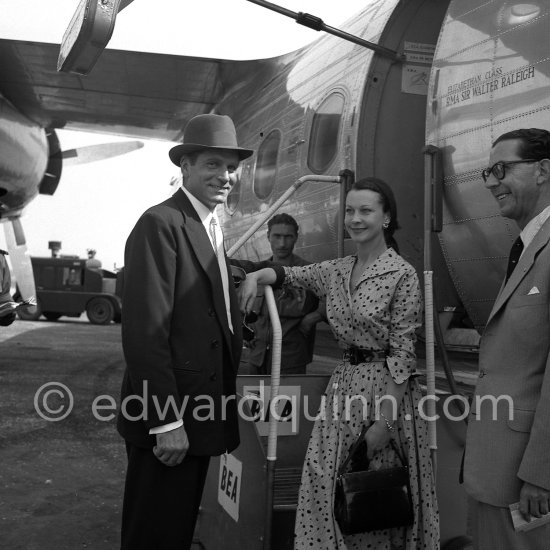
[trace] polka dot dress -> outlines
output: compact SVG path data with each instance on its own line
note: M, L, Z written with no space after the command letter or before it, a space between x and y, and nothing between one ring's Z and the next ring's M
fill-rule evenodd
M362 549L390 550L439 549L439 528L436 497L427 438L427 426L418 413L418 403L422 396L416 381L411 375L415 366L414 335L421 318L421 292L414 268L389 248L363 272L355 289L350 289L350 275L356 260L354 256L301 267L285 268L285 283L307 288L326 300L328 321L342 349L354 346L359 348L388 351L386 361L374 361L353 366L346 361L339 364L332 375L310 438L302 475L295 529L295 550L341 550ZM333 516L333 508L336 472L360 433L363 424L375 420L376 404L385 393L390 375L397 384L407 381L407 389L400 407L393 437L408 461L415 518L413 526L343 536ZM373 469L401 464L390 446L375 455L369 466Z

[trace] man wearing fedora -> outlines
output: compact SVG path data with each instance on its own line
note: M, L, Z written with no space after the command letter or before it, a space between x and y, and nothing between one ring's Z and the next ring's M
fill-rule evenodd
M183 144L170 149L171 162L181 167L183 186L170 199L148 209L140 218L128 238L125 253L125 275L123 293L122 343L127 366L122 385L118 430L126 441L128 460L122 522L122 550L181 550L190 548L210 457L234 450L239 443L235 383L242 345L241 320L234 285L229 273L216 206L224 202L234 183L234 174L241 160L253 155L253 151L239 147L233 122L228 116L208 114L195 116L185 127Z

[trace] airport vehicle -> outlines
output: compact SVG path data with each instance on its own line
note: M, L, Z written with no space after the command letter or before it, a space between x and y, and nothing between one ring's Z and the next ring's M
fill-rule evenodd
M85 311L91 324L105 325L113 322L121 322L121 300L117 292L117 274L101 268L91 268L86 265L87 260L76 257L31 257L37 293L37 306L31 308L18 310L18 316L24 320L37 320L42 315L52 322L63 316L78 317Z
M434 180L443 206L434 216L437 233L434 243L433 270L436 276L436 312L443 318L455 310L453 322L459 324L461 343L474 350L504 274L507 252L517 234L517 227L501 217L495 201L483 185L480 171L486 165L492 138L516 127L550 127L548 31L550 26L550 6L541 0L489 2L482 0L365 0L365 8L344 26L346 32L385 47L387 51L376 51L338 37L326 35L300 50L272 59L233 61L105 50L88 78L56 72L58 45L0 40L0 106L0 119L11 134L0 133L0 146L9 143L17 162L0 158L0 177L4 218L17 218L22 208L39 192L48 192L47 164L59 161L52 132L58 127L101 131L178 141L186 122L199 112L227 113L235 121L241 144L258 152L243 163L225 211L225 234L229 247L296 179L307 174L334 175L346 167L358 178L374 175L392 183L400 209L401 231L396 234L402 255L421 272L423 268L423 184L425 177ZM339 189L335 184L304 185L284 208L301 224L301 240L295 252L313 261L337 256L337 235L343 221L338 217ZM257 233L238 254L254 260L268 254L268 242ZM447 345L458 345L452 325L444 334ZM421 153L426 144L434 146L426 157ZM17 250L21 239L13 238L12 247ZM303 18L314 26L315 18Z

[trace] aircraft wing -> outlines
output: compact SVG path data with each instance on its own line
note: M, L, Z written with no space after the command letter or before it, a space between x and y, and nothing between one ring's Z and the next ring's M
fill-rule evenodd
M190 118L198 114L210 112L234 86L240 86L246 80L271 73L276 64L272 60L234 61L105 49L91 73L86 77L56 71L59 44L52 44L0 39L0 91L15 107L29 118L44 127L48 127L130 135L139 137L177 141L181 139L182 129Z

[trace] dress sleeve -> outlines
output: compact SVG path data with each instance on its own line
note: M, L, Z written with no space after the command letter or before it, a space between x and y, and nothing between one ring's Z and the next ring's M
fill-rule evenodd
M389 353L386 360L390 373L394 381L399 384L408 379L416 365L415 345L416 337L415 331L421 325L422 299L419 281L415 271L411 268L398 281L393 298L390 304Z
M301 287L311 291L322 300L326 295L329 284L329 278L332 262L324 262L322 263L316 263L303 266L298 266L290 267L284 266L285 279L284 284L294 286Z

